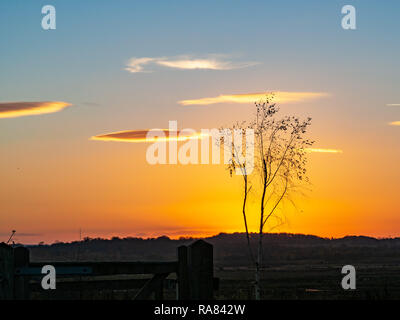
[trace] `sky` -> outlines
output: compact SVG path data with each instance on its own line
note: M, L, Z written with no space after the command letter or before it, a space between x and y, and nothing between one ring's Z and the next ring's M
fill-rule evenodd
M309 136L316 141L314 148L339 152L310 152L309 173L311 184L302 195L295 195L296 208L284 203L281 211L287 222L273 231L313 234L326 237L365 235L380 237L400 236L400 208L398 197L400 186L400 92L400 44L398 40L400 4L397 0L377 1L167 1L41 1L3 0L0 6L0 242L7 239L12 230L16 230L16 240L25 243L79 240L79 235L94 237L129 236L204 236L224 232L243 232L240 177L230 177L223 165L150 165L146 160L147 143L131 143L93 138L123 131L132 136L143 130L168 128L169 121L177 121L179 128L219 128L250 117L254 108L253 102L266 92L276 92L280 113L313 118ZM49 3L56 8L56 30L43 30L41 8ZM343 30L341 23L343 6L349 4L356 8L356 30ZM257 203L249 203L250 229L256 230Z

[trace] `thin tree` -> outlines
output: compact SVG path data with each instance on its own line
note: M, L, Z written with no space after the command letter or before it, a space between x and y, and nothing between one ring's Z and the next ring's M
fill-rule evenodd
M272 103L274 96L270 95L263 101L255 103L256 110L255 119L249 123L235 124L231 129L242 130L244 134L247 129L253 129L255 138L255 171L250 177L247 173L248 164L243 154L243 148L231 147L231 161L228 166L231 175L237 168L242 173L243 181L243 194L242 213L246 232L247 244L252 262L255 268L255 297L258 301L261 297L261 288L260 283L261 277L263 249L263 237L266 225L274 218L282 221L280 206L285 199L289 199L289 195L295 191L302 181L308 181L307 175L307 150L314 142L305 138L306 132L311 123L311 117L303 121L293 116L287 116L277 120L278 107ZM259 203L258 230L256 257L254 257L251 244L246 207L251 189L254 196Z

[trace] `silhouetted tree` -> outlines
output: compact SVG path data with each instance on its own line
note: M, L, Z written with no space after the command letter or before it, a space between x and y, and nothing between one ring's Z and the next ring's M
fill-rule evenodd
M242 173L243 185L243 197L242 212L250 256L255 267L255 299L260 300L260 272L262 268L262 243L265 226L274 218L282 224L282 216L278 214L278 209L283 200L288 198L290 191L294 191L301 181L309 181L306 175L307 149L314 143L304 137L311 122L311 117L303 121L296 117L288 116L277 120L278 107L273 102L273 95L266 97L264 101L255 103L256 110L255 119L249 123L236 123L230 130L241 130L245 134L247 129L254 129L254 156L255 170L253 174L249 175L249 164L243 153L247 149L228 146L232 151L231 161L228 167L231 174L238 169ZM260 204L258 220L258 237L256 258L254 257L251 245L247 219L246 206L251 188L254 195Z

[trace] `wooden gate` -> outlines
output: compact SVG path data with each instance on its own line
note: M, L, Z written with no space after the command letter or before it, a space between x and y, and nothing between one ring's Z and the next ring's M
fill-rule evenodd
M153 293L156 300L163 300L165 284L169 287L174 286L176 291L176 299L183 300L213 299L213 290L217 288L218 280L213 277L213 246L201 239L188 246L182 246L177 249L177 261L165 262L30 262L29 255L29 249L22 247L13 248L0 242L0 299L16 299L21 300L30 299L32 291L43 290L39 280L44 276L41 272L43 266L50 265L55 267L57 280L61 277L73 277L80 276L91 277L90 281L82 279L56 283L56 290L72 291L81 288L88 290L114 289L127 290L141 286L134 299L139 300L145 300L150 298ZM126 275L134 274L152 274L151 279L117 279L105 280L103 276ZM176 279L166 279L171 274L176 274ZM99 277L103 279L95 279Z

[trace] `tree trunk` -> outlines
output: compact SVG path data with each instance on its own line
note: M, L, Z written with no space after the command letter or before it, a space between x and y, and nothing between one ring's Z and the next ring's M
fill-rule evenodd
M252 265L255 262L254 259L250 241L250 237L247 223L246 208L247 199L247 195L249 191L248 189L247 172L246 175L244 177L244 195L242 211L244 222L246 235L248 248L249 257L251 260Z
M260 289L260 273L262 266L262 241L264 222L264 204L267 186L268 185L267 176L268 178L267 171L267 167L265 159L263 159L263 191L261 201L261 205L259 233L259 238L257 258L256 266L255 285L255 298L256 300L260 300L261 296Z
M259 240L258 249L256 266L255 277L255 300L261 300L261 279L262 259L262 232L260 232L259 236Z

